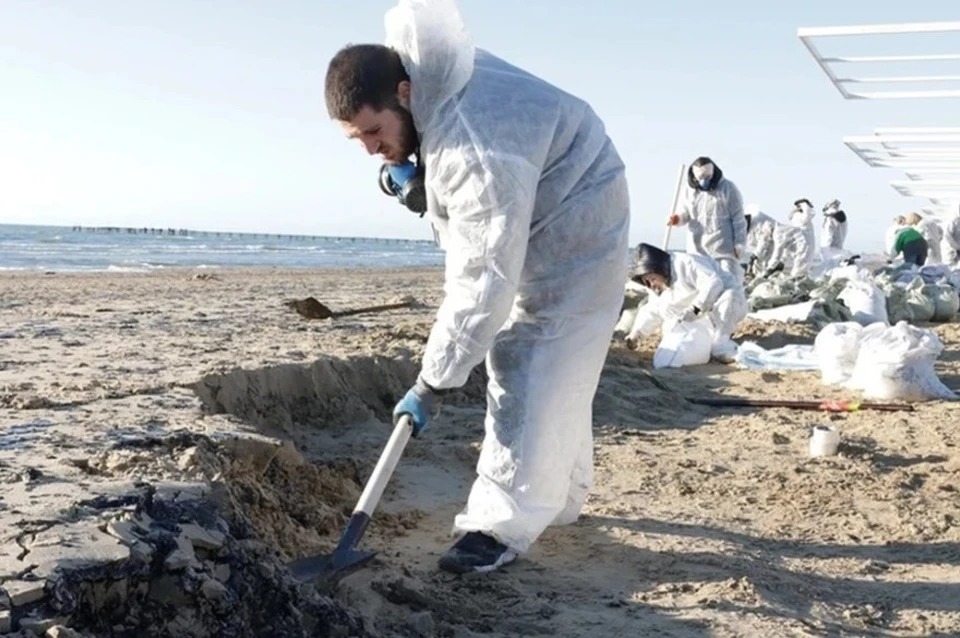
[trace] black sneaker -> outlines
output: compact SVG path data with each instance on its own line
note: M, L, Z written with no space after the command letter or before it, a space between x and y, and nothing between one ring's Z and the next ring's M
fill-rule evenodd
M479 532L469 532L454 544L439 560L439 568L445 571L462 574L472 572L490 572L514 561L517 556L515 552L489 535Z

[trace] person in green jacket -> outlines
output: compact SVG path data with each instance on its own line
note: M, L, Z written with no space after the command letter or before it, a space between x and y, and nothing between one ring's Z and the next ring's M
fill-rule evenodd
M901 254L905 263L913 264L919 267L924 265L926 261L929 247L927 241L917 229L898 218L899 225L891 233L888 247L889 257L891 261Z

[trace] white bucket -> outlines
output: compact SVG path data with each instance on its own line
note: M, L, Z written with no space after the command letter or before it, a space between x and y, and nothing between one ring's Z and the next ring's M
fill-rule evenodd
M835 428L823 425L816 425L813 429L809 443L809 452L811 457L832 456L837 454L840 438L839 434Z

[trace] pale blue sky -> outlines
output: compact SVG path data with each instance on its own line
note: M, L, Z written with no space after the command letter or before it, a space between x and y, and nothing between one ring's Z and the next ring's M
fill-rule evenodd
M378 164L328 120L323 103L323 78L328 60L343 44L383 41L383 13L394 3L388 0L319 1L315 0L170 0L163 2L88 0L4 0L0 5L0 223L160 226L295 233L430 238L429 225L383 196L375 184ZM811 198L818 210L827 199L840 198L850 216L852 248L878 248L888 220L920 203L899 197L887 184L903 174L868 168L839 142L843 135L868 134L877 126L957 126L960 101L843 101L796 37L797 27L958 19L956 0L921 1L884 5L873 0L815 0L783 3L758 0L650 2L635 0L460 0L459 5L477 44L589 101L603 118L628 167L633 217L632 239L660 242L678 165L702 154L710 155L742 190L746 201L783 220L795 198ZM878 53L960 51L960 39L933 36L922 41L901 36ZM856 53L861 42L839 39L845 53ZM960 73L947 63L924 72Z

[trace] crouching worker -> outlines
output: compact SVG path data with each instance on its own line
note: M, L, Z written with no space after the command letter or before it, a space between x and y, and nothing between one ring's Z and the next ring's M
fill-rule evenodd
M904 263L915 265L919 267L925 265L928 254L928 242L917 229L907 223L905 217L898 217L896 226L892 228L888 234L888 258L891 263L898 255L902 254Z
M748 306L742 287L733 275L720 268L716 261L704 256L686 253L669 253L649 244L641 243L637 251L637 261L631 279L657 293L639 312L633 328L627 338L627 344L633 347L639 338L653 331L667 318L678 318L682 321L692 321L701 316L708 316L714 329L714 336L711 353L714 358L726 362L732 361L737 351L737 345L730 337L747 314Z

